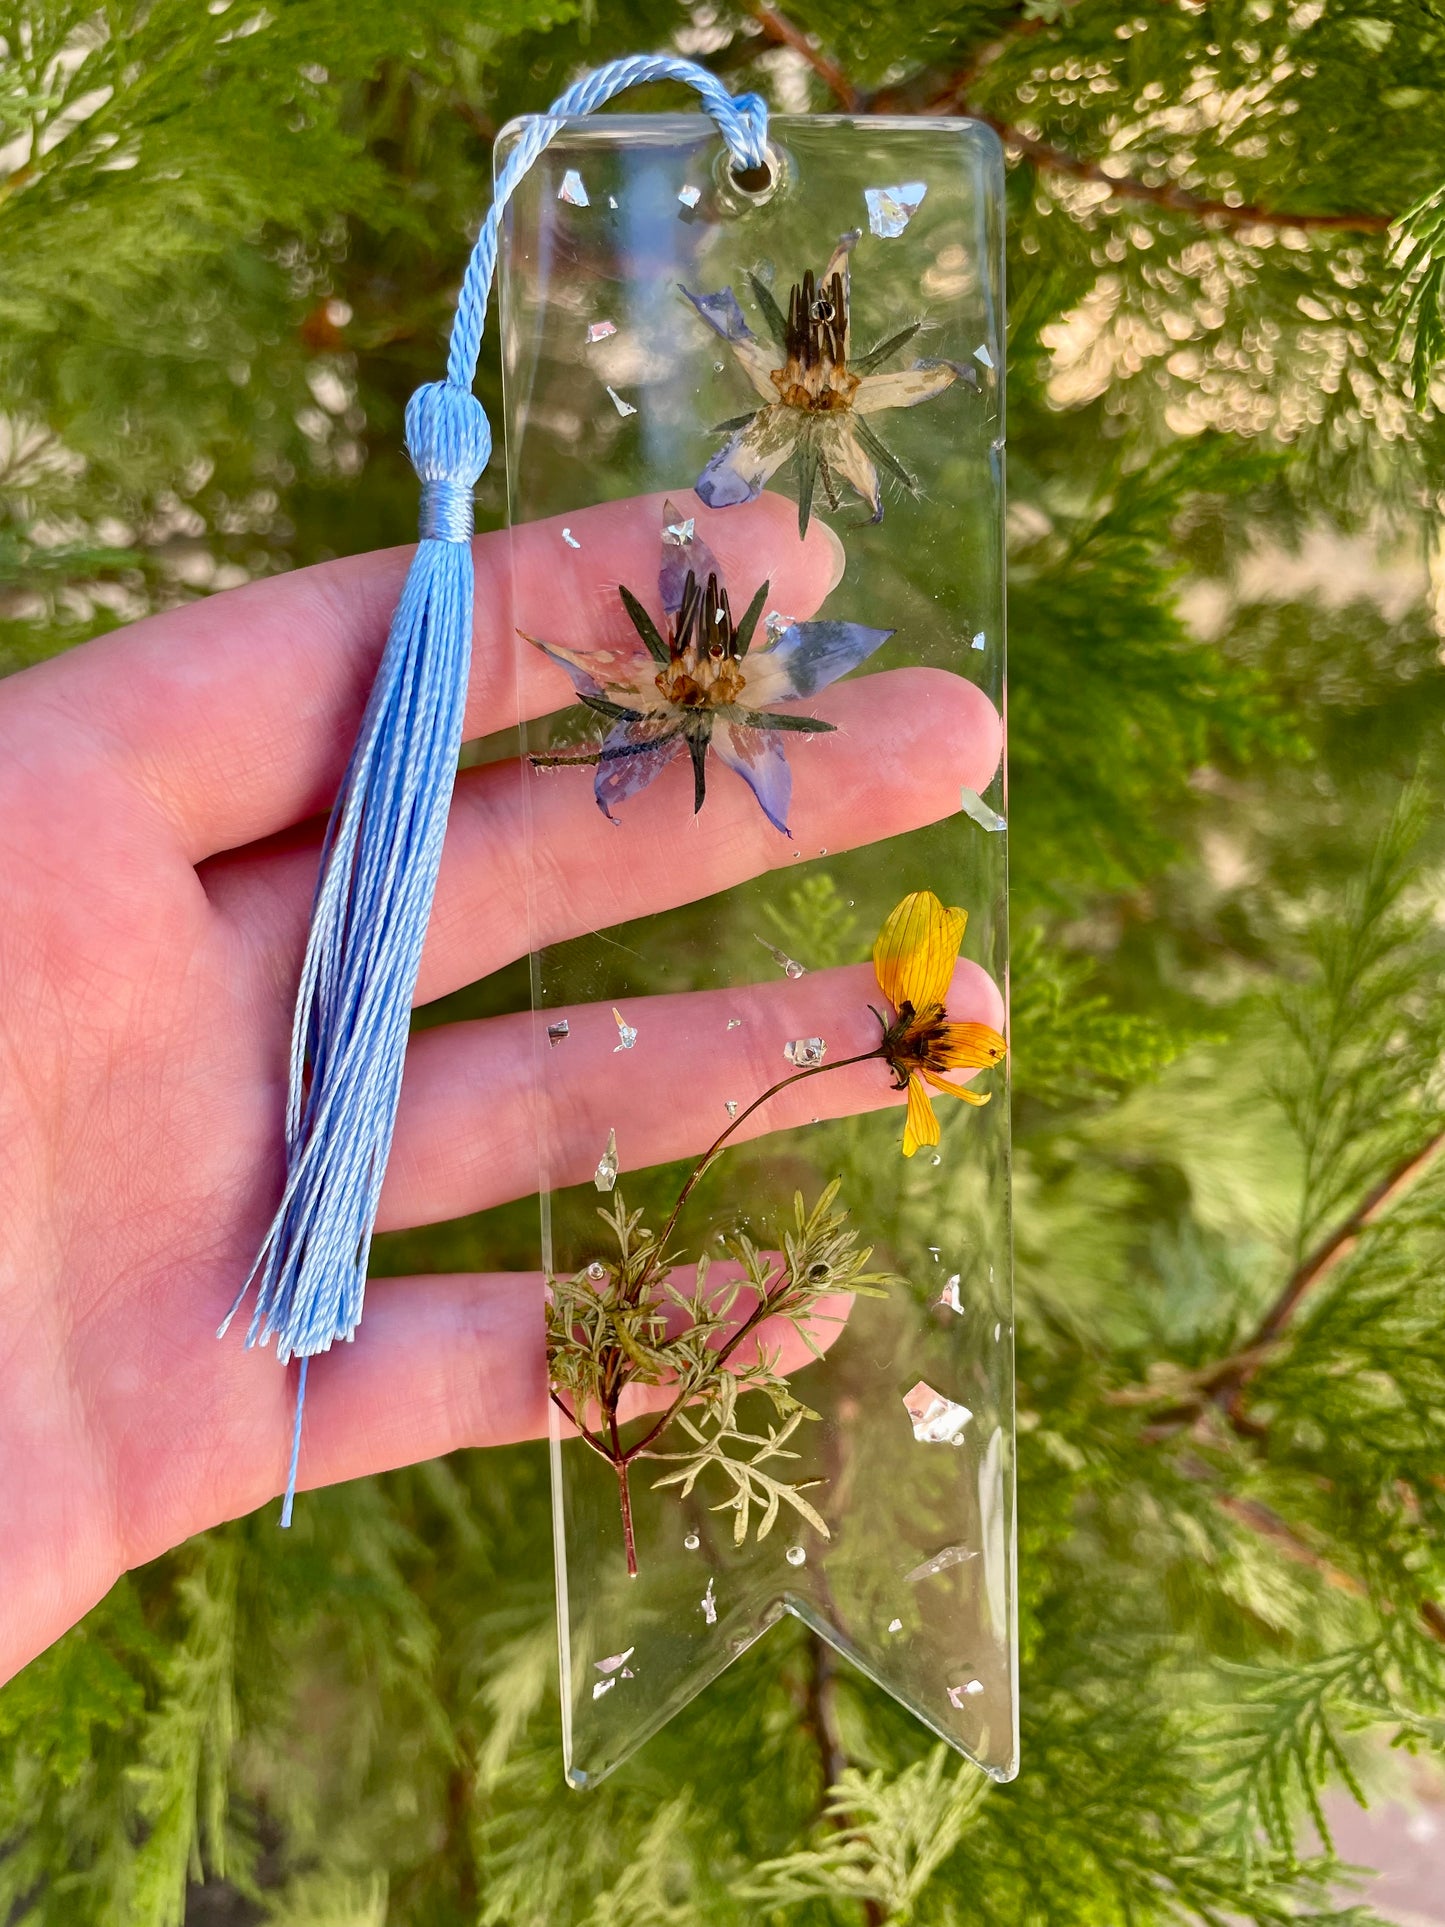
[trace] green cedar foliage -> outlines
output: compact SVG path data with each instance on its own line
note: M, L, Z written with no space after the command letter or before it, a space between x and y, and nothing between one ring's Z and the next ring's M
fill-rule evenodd
M1380 1786L1387 1741L1427 1756L1445 1747L1445 1507L1437 1449L1445 1403L1445 1171L1433 1164L1353 1220L1442 1126L1438 786L1445 707L1438 569L1445 11L1433 0L888 0L799 0L789 18L819 49L815 66L742 11L559 0L264 0L0 0L0 658L13 667L146 610L329 554L404 538L416 499L398 448L406 393L434 373L454 287L487 190L493 128L611 54L675 43L788 107L978 111L1016 135L1010 172L1012 664L1024 1774L991 1790L793 1623L777 1628L597 1793L578 1799L559 1780L546 1468L540 1448L446 1461L308 1498L285 1541L264 1518L216 1532L137 1573L0 1695L0 1917L20 1927L668 1927L677 1922L1079 1927L1195 1921L1366 1921L1331 1850L1324 1799ZM533 1222L524 1206L382 1244L383 1267L528 1262ZM867 953L824 867L765 931L824 963ZM482 1011L526 994L516 974L447 1007Z

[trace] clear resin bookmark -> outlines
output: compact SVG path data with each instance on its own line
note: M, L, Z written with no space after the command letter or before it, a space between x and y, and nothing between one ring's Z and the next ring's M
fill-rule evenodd
M704 117L611 117L566 123L518 189L503 234L501 287L510 514L518 539L511 587L526 751L535 1043L566 1769L575 1786L594 1785L774 1623L790 1612L996 1779L1017 1771L1004 781L1002 169L997 141L969 121L775 118L768 171L740 183Z

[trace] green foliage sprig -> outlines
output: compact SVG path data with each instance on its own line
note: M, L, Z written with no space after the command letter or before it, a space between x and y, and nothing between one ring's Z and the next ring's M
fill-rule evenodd
M611 1465L617 1476L629 1573L638 1569L629 1479L632 1466L644 1459L676 1466L653 1483L687 1497L704 1474L715 1473L731 1491L713 1509L733 1512L733 1540L742 1544L758 1512L756 1537L766 1538L785 1504L826 1539L829 1527L803 1493L813 1481L787 1480L770 1467L799 1457L788 1445L801 1422L818 1416L795 1395L780 1368L781 1350L759 1342L740 1360L737 1354L765 1323L791 1326L806 1350L823 1355L811 1327L831 1294L884 1296L892 1275L866 1270L872 1249L861 1246L843 1211L834 1210L841 1180L833 1180L809 1211L796 1193L793 1224L784 1231L780 1262L739 1232L724 1247L741 1267L741 1276L711 1285L711 1258L699 1255L689 1290L672 1282L684 1254L671 1251L616 1194L611 1209L598 1211L617 1245L617 1256L551 1282L547 1319L548 1360L554 1398L585 1442ZM630 1443L623 1443L622 1399L633 1388L666 1388L665 1408ZM743 1429L738 1401L751 1392L763 1395L775 1415L762 1432ZM657 1449L674 1426L692 1442L677 1452ZM734 1316L744 1291L753 1298L749 1310Z

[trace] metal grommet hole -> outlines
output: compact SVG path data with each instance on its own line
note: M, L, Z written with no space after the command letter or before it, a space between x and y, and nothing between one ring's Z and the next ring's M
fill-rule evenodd
M765 161L759 165L747 168L733 167L730 171L731 180L740 191L752 195L764 194L773 186L773 168Z

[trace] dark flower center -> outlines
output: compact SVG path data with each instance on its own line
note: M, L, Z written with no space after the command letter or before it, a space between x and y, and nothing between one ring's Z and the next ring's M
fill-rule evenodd
M859 379L846 368L846 344L848 320L847 294L842 271L836 271L820 286L810 269L791 290L784 338L785 366L771 377L785 405L810 412L831 412L849 407Z
M712 572L701 586L692 570L688 570L668 646L669 662L655 677L657 688L669 702L684 708L709 708L736 703L746 679L741 668L737 631L726 590Z
M929 1072L939 1076L949 1068L947 1053L949 1021L943 1004L933 1004L918 1012L911 1002L904 1000L891 1027L876 1011L884 1025L884 1034L879 1047L880 1054L894 1071L897 1089L905 1088L911 1074Z

